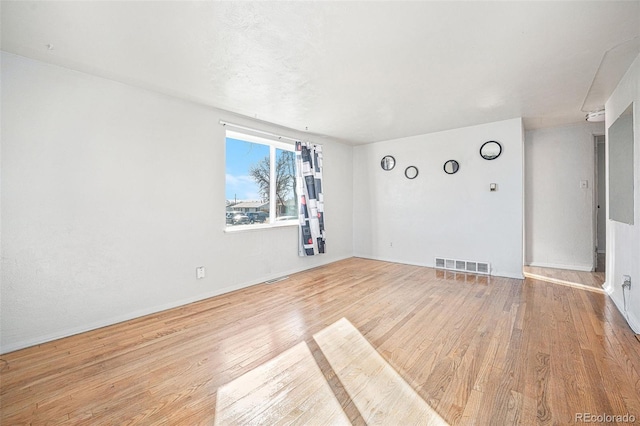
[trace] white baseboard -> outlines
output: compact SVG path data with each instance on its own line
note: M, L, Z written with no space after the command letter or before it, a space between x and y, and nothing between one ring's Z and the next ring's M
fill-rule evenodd
M231 286L216 290L193 297L180 300L135 311L122 315L112 317L99 321L83 325L84 326L74 327L43 335L3 345L0 350L0 354L4 354L29 347L94 330L163 311L233 291L249 286L240 284L239 285Z
M631 328L634 332L636 334L640 334L640 319L637 318L633 313L629 313L628 323Z
M29 347L41 344L108 326L160 312L234 291L244 288L263 283L266 281L287 275L296 273L322 266L352 257L353 256L344 256L335 258L319 264L308 267L294 268L276 273L260 279L221 288L192 297L170 302L165 304L155 306L112 317L99 321L83 325L84 326L74 327L43 335L10 343L2 346L0 349L0 354L4 354Z
M576 265L560 264L550 263L536 262L532 262L527 266L548 268L559 269L572 270L588 272L593 272L594 270L593 265Z
M416 266L431 267L430 265L422 263L409 262L404 260L400 260L386 257L357 254L354 254L354 257L365 259L375 260L380 261L401 264Z
M627 321L628 324L635 334L640 334L640 320L635 316L633 312L628 312L626 317L624 310L623 301L616 297L619 293L614 293L612 288L605 284L603 287L607 294L614 303L616 307L621 314Z
M416 266L428 267L431 268L436 269L434 264L425 262L423 263L410 262L405 260L400 260L396 259L377 256L366 255L358 254L354 254L354 257L388 262ZM510 278L523 280L525 278L522 272L518 273L514 273L501 271L491 271L491 276ZM457 272L465 273L461 271L457 271ZM456 271L452 271L450 272L456 272Z

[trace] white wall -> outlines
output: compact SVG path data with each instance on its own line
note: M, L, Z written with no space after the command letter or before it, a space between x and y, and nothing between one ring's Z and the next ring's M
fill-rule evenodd
M521 118L354 147L354 251L356 256L434 267L435 256L467 260L489 261L494 275L522 278L523 249L523 133ZM483 142L497 139L503 146L503 154L495 160L489 161L480 158L479 149ZM448 175L443 172L443 163L453 158L461 164L458 174ZM393 155L397 163L393 170L386 172L381 169L380 162L384 155ZM419 176L413 180L405 179L404 169L412 165L419 168ZM498 183L498 192L489 192L489 183Z
M525 263L529 265L567 269L590 271L594 269L594 220L595 134L604 134L604 125L600 123L585 123L568 126L525 131L525 191L526 195L525 208L526 212L525 239ZM580 181L587 181L587 188L580 188Z
M325 162L325 206L329 254L312 258L298 258L296 227L224 233L225 128L217 123L221 119L295 137L306 137L224 112L107 80L2 52L2 176L1 198L2 260L0 353L194 301L352 255L352 147L334 141L322 139ZM206 266L207 278L195 280L195 267Z
M607 257L605 289L610 295L620 310L624 312L624 301L622 289L623 275L630 275L632 282L631 292L627 292L628 321L636 333L640 333L640 54L635 60L605 105L606 113L605 127L609 128L620 114L626 109L631 102L635 102L634 111L634 225L630 225L607 220ZM609 213L607 204L607 218Z

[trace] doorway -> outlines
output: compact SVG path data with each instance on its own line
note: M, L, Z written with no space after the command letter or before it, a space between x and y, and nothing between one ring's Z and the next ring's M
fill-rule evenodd
M605 272L606 246L606 156L605 135L594 136L595 144L595 180L594 184L595 228L595 256L594 263L596 272Z

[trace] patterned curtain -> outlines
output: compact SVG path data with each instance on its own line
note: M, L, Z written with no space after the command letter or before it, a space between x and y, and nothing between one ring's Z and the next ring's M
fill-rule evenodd
M299 209L299 255L305 257L325 253L325 237L322 180L322 147L305 142L296 142L296 187Z

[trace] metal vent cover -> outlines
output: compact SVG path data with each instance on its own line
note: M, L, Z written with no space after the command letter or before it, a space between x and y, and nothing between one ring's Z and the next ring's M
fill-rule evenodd
M490 274L490 263L488 262L472 261L456 259L449 259L441 257L435 257L435 267L441 269L473 273L480 274Z
M489 274L490 272L490 264L488 263L478 263L478 272L480 273Z
M268 280L263 283L267 284L271 284L279 282L285 280L289 278L288 276L282 276L284 277L280 277Z

